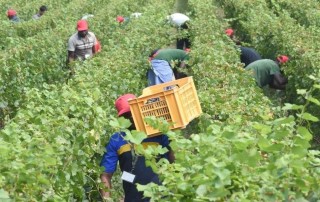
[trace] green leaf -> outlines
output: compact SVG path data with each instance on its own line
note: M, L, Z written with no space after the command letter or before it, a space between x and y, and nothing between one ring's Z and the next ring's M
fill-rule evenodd
M296 119L292 116L288 116L290 117L280 118L276 119L274 122L277 124L290 124L291 123Z
M289 104L291 103L285 103L285 106L281 109L286 110L296 110L304 108L303 107L303 105Z
M110 126L114 127L115 128L120 128L120 126L119 121L115 118L113 116L109 122Z
M268 139L267 139L263 137L259 137L258 144L259 147L263 150L264 150L271 145L271 144Z
M318 118L314 116L309 113L306 112L301 115L300 116L301 118L307 120L315 122L318 122L320 120Z
M270 126L262 124L255 124L253 127L258 130L259 130L262 135L265 135L271 132L272 130Z
M300 127L302 126L298 127L297 132L298 130L298 132L303 138L307 140L311 140L313 137L313 136L306 127Z
M131 124L130 120L123 118L125 117L121 117L119 118L118 119L120 128L122 129L129 128L130 127L132 123Z
M300 147L302 146L293 146L291 150L292 153L300 157L304 157L308 152L309 151L305 148ZM301 163L300 166L301 168Z
M177 188L184 191L188 188L188 184L184 182L180 182L182 183L178 183L177 187L179 187Z
M135 144L140 144L146 137L147 139L147 135L143 132L137 131L132 131L132 133L130 132L126 132L126 134L125 139Z
M303 95L307 93L307 90L305 89L297 89L297 94Z
M269 147L265 148L265 151L270 152L281 152L282 148L283 150L284 145L280 144L273 144Z
M319 100L316 99L316 98L309 96L311 97L309 97L306 99L314 103L319 106L320 106L320 104Z
M94 100L90 97L85 97L84 99L86 103L90 106L93 104Z
M202 196L204 196L207 192L207 186L205 185L200 185L197 189L196 191L197 195Z
M0 199L10 199L8 192L2 189L0 189Z
M222 134L222 136L228 139L233 139L236 135L236 133L232 131L224 131Z

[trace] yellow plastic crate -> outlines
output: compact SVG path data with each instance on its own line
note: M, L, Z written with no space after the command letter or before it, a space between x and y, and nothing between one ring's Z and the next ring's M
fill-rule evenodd
M154 116L158 118L162 117L168 122L173 124L170 129L181 129L186 127L190 121L199 116L202 112L198 97L192 77L187 77L185 78L153 86L144 89L142 95L138 98L129 100L130 107L133 117L136 128L139 131L143 131L149 136L154 136L160 134L160 131L155 129L144 122L144 118L150 116Z

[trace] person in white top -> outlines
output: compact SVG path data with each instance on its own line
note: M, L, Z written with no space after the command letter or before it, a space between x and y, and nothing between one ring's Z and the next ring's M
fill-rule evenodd
M133 18L137 18L141 17L142 13L136 12L134 13L132 13L131 16Z
M175 13L173 14L172 14L168 16L167 17L168 20L171 20L169 21L178 27L182 26L184 24L188 21L190 20L189 17L181 13Z
M86 20L79 20L77 23L77 32L70 37L68 41L68 51L67 64L68 64L72 61L77 60L75 59L81 60L85 60L93 56L96 52L95 46L97 45L97 40L95 34L92 32L88 31L88 24Z
M47 7L43 5L43 7L42 5L39 9L39 12L31 17L34 18L32 19L36 20L40 19L40 16L41 18L46 11L47 11Z
M168 16L167 17L167 18L170 22L172 24L178 28L178 30L188 30L188 23L190 20L190 18L184 14L180 13L174 13ZM178 38L176 44L176 48L188 51L190 50L191 44L189 37L189 34L186 35L186 36L182 38Z

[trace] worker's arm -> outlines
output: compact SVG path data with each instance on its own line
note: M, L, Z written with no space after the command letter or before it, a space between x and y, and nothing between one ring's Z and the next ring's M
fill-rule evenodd
M187 66L185 62L183 60L182 62L181 60L180 65L179 67L182 68L186 68Z
M69 64L73 61L75 60L75 52L73 51L68 51L67 64Z
M173 163L175 160L175 156L173 150L170 149L168 153L168 159L170 163Z
M104 167L104 171L100 176L100 178L105 187L101 190L101 194L103 198L107 198L110 197L110 189L112 188L111 183L111 179L113 175L113 174L116 170L118 160L118 156L117 152L121 145L119 140L120 136L120 134L116 133L110 138L110 142L108 144L106 148L106 151L103 156L101 160L100 166Z
M105 187L102 189L100 190L101 194L101 195L103 198L104 199L110 198L111 194L110 195L110 190L112 187L111 183L111 179L113 174L111 173L107 173L105 172L100 175L101 182L104 184ZM108 191L105 191L105 188L106 187L107 189L108 187Z
M92 51L93 55L96 53L95 44L92 48Z
M175 161L175 156L173 151L170 145L170 141L168 136L167 135L163 135L162 138L161 146L162 144L162 146L167 148L168 150L168 151L165 155L169 162L172 163Z
M76 46L74 42L72 37L70 37L68 41L68 46L67 48L68 52L67 61L67 65L68 65L73 61L75 60L75 54Z
M288 80L280 74L274 74L273 77L272 84L271 82L270 87L277 89L284 90L286 85L288 82Z

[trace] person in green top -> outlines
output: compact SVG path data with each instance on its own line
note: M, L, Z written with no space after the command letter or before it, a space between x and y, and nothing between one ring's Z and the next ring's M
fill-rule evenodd
M157 49L153 51L152 51L150 55L149 56L149 60L151 64L151 69L149 69L147 73L148 81L148 86L156 85L159 84L171 81L176 79L176 77L181 78L185 77L186 75L182 73L180 73L176 70L173 71L172 66L173 63L177 63L178 68L182 68L186 67L186 61L190 59L188 53L182 50L178 49Z
M289 81L281 74L280 70L280 66L288 61L288 57L284 55L281 56L277 57L278 58L274 61L269 59L261 59L256 61L249 64L245 69L249 71L253 71L254 76L256 80L257 85L262 88L263 87L267 85L272 88L277 89L284 90L286 85Z

